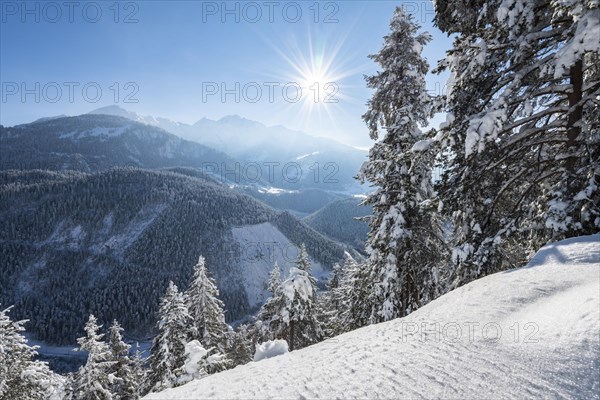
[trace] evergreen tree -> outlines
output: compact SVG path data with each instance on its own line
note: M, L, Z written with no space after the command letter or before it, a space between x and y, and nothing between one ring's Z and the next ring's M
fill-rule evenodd
M111 354L111 360L113 364L110 372L115 378L112 385L111 390L115 399L138 399L140 394L139 387L139 372L135 370L138 367L129 355L131 346L123 341L121 333L123 329L115 319L109 329L108 342Z
M25 331L24 325L26 321L12 321L8 315L11 307L0 311L0 400L35 400L58 399L61 382L60 378L50 371L46 363L32 360L37 355L36 346L28 346L26 338L20 333Z
M327 290L318 297L320 304L319 308L323 313L319 317L323 324L323 333L325 338L329 338L342 333L339 316L340 310L334 302L337 303L337 299L334 295L334 291L339 290L340 277L342 266L337 263L334 264L330 278L327 283Z
M195 329L196 337L202 344L205 349L215 347L219 352L224 353L226 349L227 343L226 336L229 330L229 326L225 323L224 308L224 303L218 298L219 292L214 279L209 276L205 263L204 257L200 256L198 262L194 268L194 274L193 279L189 287L185 293L186 304L189 310Z
M97 320L94 315L90 315L85 327L86 336L77 339L79 346L78 351L84 351L88 353L86 364L80 368L74 377L72 398L79 400L110 400L114 399L111 389L115 377L111 372L115 364L111 359L111 352L107 343L103 340L104 334L99 333L102 326L97 324Z
M282 319L282 311L286 305L282 290L280 274L280 267L275 263L269 279L269 286L268 288L271 293L271 297L264 303L259 312L257 318L260 323L258 325L257 340L260 342L281 338L286 335L287 324Z
M145 368L146 362L139 348L139 343L136 343L135 351L131 357L131 375L133 378L133 382L137 382L137 388L136 395L141 396L144 390L144 385L146 381L146 374L147 372Z
M285 301L285 307L281 312L281 319L286 326L287 324L288 342L290 351L318 342L323 338L323 333L321 323L317 317L319 312L317 298L317 292L316 281L311 272L311 265L304 244L301 247L299 256L295 264L290 270L289 277L282 283L282 291Z
M350 331L359 328L368 324L371 314L371 309L366 299L371 295L372 289L369 285L370 283L368 279L369 270L366 265L357 263L352 259L346 259L342 287L339 294L341 303L345 305L340 315L342 327L344 331Z
M368 294L364 279L358 275L367 271L366 267L358 265L350 254L346 251L343 265L335 264L332 275L328 285L328 291L327 296L324 300L328 309L327 316L327 332L330 337L355 329L368 323L369 310L366 309L364 300Z
M232 343L227 353L228 357L231 362L231 367L234 367L238 365L243 365L249 363L253 358L252 345L246 325L240 325L233 334Z
M368 163L361 169L360 180L371 182L377 189L363 202L374 207L367 244L368 259L366 276L367 286L372 287L370 295L361 299L369 314L369 323L375 323L403 316L424 304L438 293L436 277L443 248L443 243L440 226L434 213L435 195L432 186L432 172L436 153L433 132L422 133L420 126L426 126L433 109L432 100L426 91L425 76L428 71L428 64L421 54L422 48L432 39L428 33L418 33L419 27L410 15L405 15L401 8L397 8L390 24L391 31L384 39L384 46L378 54L370 56L383 70L367 78L368 87L375 89L367 112L363 117L369 128L371 139L378 140L370 150ZM365 282L354 281L361 285Z
M499 270L520 265L528 254L549 240L593 233L600 227L600 177L600 140L599 109L600 77L598 63L600 48L597 29L600 12L598 2L538 0L526 2L511 0L441 0L436 3L436 23L443 31L456 36L454 45L438 69L450 71L447 98L448 120L441 132L440 143L445 149L445 176L438 188L445 201L445 212L453 221L453 262L455 270L452 285L457 286Z
M192 338L194 333L193 326L193 321L185 304L183 294L179 292L177 286L171 281L161 303L159 311L158 332L153 341L150 358L150 370L147 376L147 390L159 391L177 385L177 372L184 364L186 359L185 346Z

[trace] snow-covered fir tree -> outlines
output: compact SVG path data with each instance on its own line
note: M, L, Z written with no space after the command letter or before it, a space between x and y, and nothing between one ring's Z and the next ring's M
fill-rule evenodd
M282 291L285 302L285 305L281 315L281 319L286 326L286 331L288 332L287 339L290 351L301 348L320 341L324 335L321 324L318 318L319 310L318 306L316 281L312 274L310 261L304 244L302 244L298 258L295 263L295 266L290 269L289 276L282 284Z
M146 386L146 391L159 391L176 385L178 381L176 371L184 365L186 359L185 346L194 336L193 320L190 315L185 303L183 294L179 292L177 286L171 281L164 296L161 301L159 312L159 320L157 326L158 333L153 340L150 357L150 370L147 375Z
M249 362L253 360L252 342L248 330L247 325L243 324L236 329L231 340L231 344L228 350L227 355L231 362L231 367L247 364Z
M198 262L194 268L194 273L192 281L185 293L185 299L195 330L194 338L199 340L205 349L215 347L219 352L224 353L227 346L227 335L229 328L225 322L224 309L224 303L218 298L219 294L217 286L213 278L209 276L206 266L204 257L200 256Z
M275 263L269 278L268 289L272 296L263 304L258 314L257 319L259 323L255 325L257 330L256 334L258 343L281 338L287 335L287 330L288 326L287 322L283 321L283 311L286 305L282 290L281 275L280 267Z
M367 325L371 314L371 310L366 300L371 294L372 287L368 279L369 269L364 263L357 263L353 258L346 258L343 269L343 277L340 288L334 295L339 296L339 301L343 308L340 311L339 315L340 321L343 331L350 331L358 328Z
M368 293L364 278L359 275L366 272L367 268L358 264L348 252L345 252L343 265L337 264L334 266L331 277L328 283L328 291L324 299L327 310L327 336L332 337L368 324L368 314L364 305L364 300L368 295Z
M351 285L351 277L355 274L358 267L352 256L348 252L344 252L344 264L335 263L329 280L327 283L327 290L320 298L324 312L325 333L326 337L332 337L348 331L354 329L353 325L350 321L350 309L352 292L358 289L358 285Z
M123 329L115 319L109 329L108 336L108 343L111 354L111 360L113 363L110 372L114 377L111 389L114 399L137 399L140 395L140 383L139 379L141 374L138 369L142 366L130 357L130 352L131 346L123 341L122 333Z
M335 263L332 269L330 278L327 283L327 290L318 297L322 314L320 318L323 324L323 329L324 337L327 338L343 333L339 316L340 312L339 305L339 299L334 293L340 290L342 267L339 263Z
M510 0L438 0L436 4L436 24L446 33L456 35L454 45L438 68L450 72L447 97L447 122L441 131L440 144L445 150L445 175L438 189L444 200L444 210L453 223L453 262L455 270L451 285L457 286L498 270L519 265L529 253L547 241L596 232L600 227L600 135L599 114L600 77L598 63L600 48L600 7L598 1Z
M26 339L22 334L25 330L24 325L27 321L12 321L8 315L11 307L0 310L0 400L44 400L48 399L57 400L62 398L61 392L63 381L60 377L52 372L44 362L34 361L34 357L37 355L36 346L29 346Z
M87 362L77 372L74 376L70 397L77 400L111 400L115 398L111 390L112 386L116 379L112 371L115 363L112 359L111 351L108 344L103 339L105 335L99 332L103 325L98 325L95 315L90 315L88 320L85 325L86 336L81 337L77 339L79 346L76 350L87 352Z
M432 132L422 132L420 126L426 126L432 111L432 100L425 88L425 76L428 71L428 63L421 55L422 48L432 39L428 33L418 33L419 27L410 15L406 15L401 8L397 8L390 24L391 31L384 39L384 45L380 52L370 57L380 65L381 71L367 78L367 86L375 90L368 104L368 110L363 117L369 128L371 138L377 141L370 150L369 160L361 170L359 177L363 181L368 181L377 189L363 202L373 207L367 246L369 257L367 262L366 285L371 288L367 297L359 300L366 309L371 324L403 316L427 302L438 293L437 269L439 268L443 245L441 230L435 216L435 194L432 187L432 173L436 152ZM354 281L361 286L366 282Z
M140 396L144 393L146 378L146 361L140 348L139 343L136 343L135 347L135 351L130 355L132 376L134 377L134 382L137 382L137 395Z

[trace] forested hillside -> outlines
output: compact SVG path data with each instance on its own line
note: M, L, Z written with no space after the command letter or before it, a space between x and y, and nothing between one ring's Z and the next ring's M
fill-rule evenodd
M365 244L369 230L368 222L360 218L370 216L372 212L372 206L360 206L361 199L355 197L332 202L326 205L321 209L303 219L304 222L319 232L331 238L349 245L359 250L364 251Z
M0 173L0 220L3 227L0 233L0 304L15 304L14 317L31 319L28 329L42 340L59 343L71 343L80 330L88 314L93 313L101 321L109 321L116 317L130 335L148 335L154 321L158 299L164 292L170 279L185 289L193 266L199 255L203 254L219 286L227 311L227 320L234 320L247 314L250 309L244 285L241 257L247 257L249 253L233 240L231 228L269 222L295 244L305 243L312 258L327 268L344 256L342 247L323 237L287 213L279 213L264 204L205 178L199 173L194 177L166 171L152 171L129 168L90 174L76 172L14 171Z

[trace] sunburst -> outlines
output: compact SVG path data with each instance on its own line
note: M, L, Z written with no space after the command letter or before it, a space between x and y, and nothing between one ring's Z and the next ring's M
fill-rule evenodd
M314 39L309 31L305 43L299 43L297 38L289 39L284 50L273 44L271 40L266 40L289 66L290 70L271 74L278 80L295 88L290 90L291 96L295 100L295 90L301 90L301 97L296 101L291 101L284 98L280 104L293 114L301 125L307 125L308 121L316 122L325 121L335 124L334 114L339 115L339 111L344 111L344 102L358 102L358 99L353 99L349 94L352 88L344 83L345 79L364 70L366 63L358 66L349 66L353 63L349 56L342 54L342 50L346 37L329 38L325 35L314 35L320 39Z

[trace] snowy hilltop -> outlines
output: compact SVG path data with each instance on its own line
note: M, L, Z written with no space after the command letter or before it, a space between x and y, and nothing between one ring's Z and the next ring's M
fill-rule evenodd
M403 318L365 327L304 349L241 366L194 381L180 387L150 394L146 399L325 398L527 398L599 398L600 384L600 234L561 241L544 247L524 267L487 276L450 292Z

